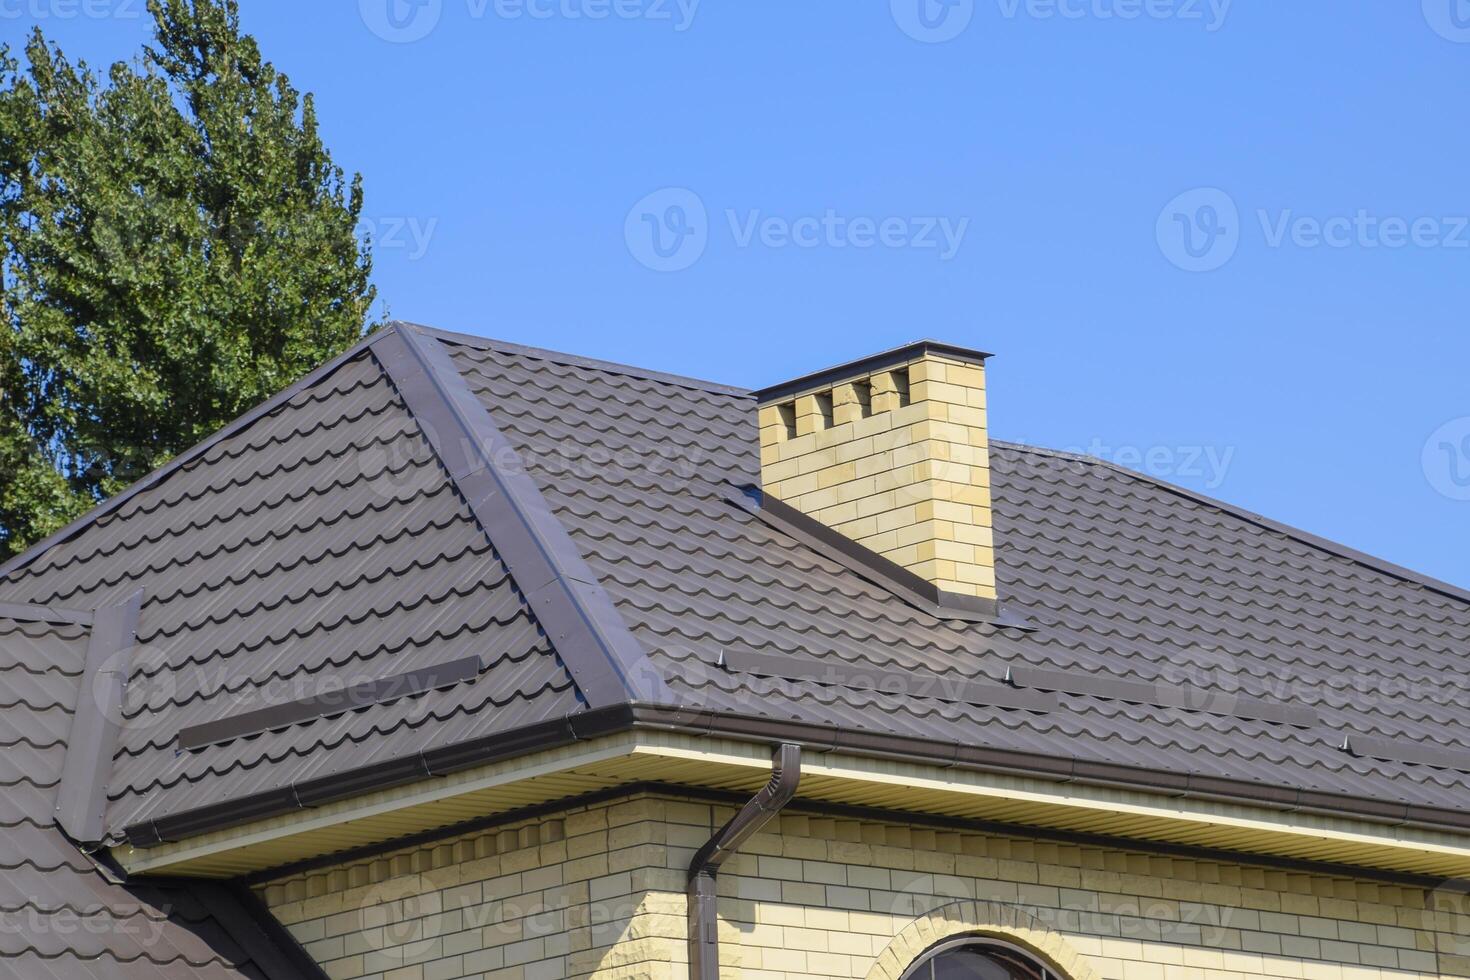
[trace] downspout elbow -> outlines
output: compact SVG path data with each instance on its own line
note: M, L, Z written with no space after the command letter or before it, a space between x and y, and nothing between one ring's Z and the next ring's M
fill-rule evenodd
M773 757L771 777L767 784L696 853L690 864L687 890L688 908L690 980L719 980L718 918L716 881L720 867L747 841L774 819L796 794L801 776L801 749L797 744L783 743Z

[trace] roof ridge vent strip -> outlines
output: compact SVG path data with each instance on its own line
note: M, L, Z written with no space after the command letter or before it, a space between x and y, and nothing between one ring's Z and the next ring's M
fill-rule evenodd
M727 671L791 680L803 680L874 693L929 698L946 702L1041 712L1057 710L1060 705L1056 694L1024 690L991 682L983 678L947 677L937 672L876 666L869 668L855 666L845 661L840 664L746 651L729 652L721 649L718 666Z
M1310 706L1288 704L1186 684L1165 684L1023 665L1007 667L1006 681L1013 686L1194 711L1209 714L1279 723L1304 728L1314 727L1321 720L1318 711Z
M1470 773L1470 750L1459 751L1439 745L1400 739L1390 739L1354 734L1345 734L1338 748L1342 751L1356 757L1427 766Z
M132 663L144 593L140 589L119 605L99 608L94 614L83 673L78 689L78 701L72 720L54 810L58 824L73 841L94 845L103 840L107 796L116 749L120 738L124 700Z
M909 605L938 619L987 624L1000 628L1032 632L1038 628L1006 604L990 599L962 595L942 590L906 569L752 485L733 488L726 496L727 501L825 557L889 592Z
M177 735L179 749L191 751L268 731L344 714L363 708L454 686L476 678L485 667L480 656L472 656L429 667L350 685L302 698L183 728Z
M631 701L670 702L674 697L528 471L515 447L501 431L456 364L441 339L418 328L401 324L395 331L383 333L370 349L410 411L479 525L509 571L514 584L544 630L586 704L595 709Z

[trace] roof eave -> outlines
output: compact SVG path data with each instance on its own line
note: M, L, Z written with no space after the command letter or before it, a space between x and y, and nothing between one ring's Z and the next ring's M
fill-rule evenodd
M150 819L123 829L130 846L145 849L267 819L303 812L323 803L550 750L599 737L640 730L728 738L771 746L789 741L817 753L837 751L853 756L937 765L950 768L1147 793L1174 800L1193 799L1252 806L1287 813L1309 813L1392 826L1451 833L1470 833L1470 812L1194 774L1170 774L1133 766L958 743L730 712L641 703L629 703L589 711L460 744L301 782L270 792Z

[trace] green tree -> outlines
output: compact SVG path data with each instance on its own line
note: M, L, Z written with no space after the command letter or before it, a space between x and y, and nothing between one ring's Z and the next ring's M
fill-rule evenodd
M132 63L113 64L104 86L84 63L73 64L37 30L25 48L26 68L0 46L0 303L0 555L17 552L163 463L364 335L374 297L369 248L356 234L362 205L360 174L347 181L321 142L312 97L300 95L239 28L237 0L149 0L155 38Z

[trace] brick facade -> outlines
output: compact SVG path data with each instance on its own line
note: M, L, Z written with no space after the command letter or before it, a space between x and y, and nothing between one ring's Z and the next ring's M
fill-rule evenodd
M1470 923L1462 898L1419 887L923 827L787 814L776 831L755 837L721 875L721 928L725 974L750 980L897 979L915 956L942 937L971 933L994 935L1030 949L1071 980L1381 980L1470 975ZM640 795L277 881L260 888L263 899L335 980L555 980L570 978L674 980L685 976L684 870L694 851L732 811L726 807Z

